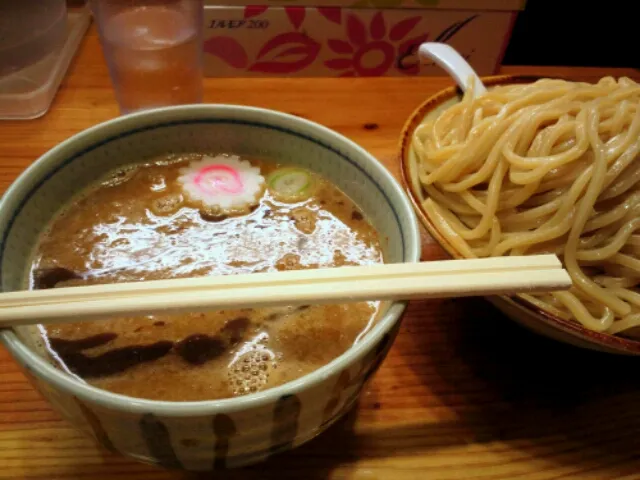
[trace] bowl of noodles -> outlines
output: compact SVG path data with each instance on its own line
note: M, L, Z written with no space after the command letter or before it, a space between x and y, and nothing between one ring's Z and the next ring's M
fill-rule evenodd
M491 297L487 299L514 320L539 333L576 346L613 353L640 355L640 85L631 79L606 77L593 84L566 79L508 75L483 78L489 92L478 97L452 86L431 97L415 110L404 127L400 142L403 179L420 220L431 235L453 259L546 253L557 254L572 278L573 286L569 291L544 294Z

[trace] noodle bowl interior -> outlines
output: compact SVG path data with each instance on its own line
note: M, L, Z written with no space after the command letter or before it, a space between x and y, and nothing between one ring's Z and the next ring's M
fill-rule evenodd
M639 260L640 242L640 172L640 85L628 78L615 79L607 77L594 84L544 78L530 84L518 84L492 87L486 94L474 98L472 89L467 90L462 100L423 122L413 134L412 145L418 161L420 183L426 196L422 206L437 230L466 258L543 253L555 253L561 258L573 281L571 291L525 296L528 300L559 317L578 322L590 330L615 334L635 335L634 328L640 326Z
M55 218L35 249L31 271L31 288L36 289L117 282L383 263L378 234L355 203L327 179L303 169L255 159L247 160L233 156L192 154L177 156L168 155L115 172L83 192ZM321 367L346 351L372 327L381 309L379 301L331 305L308 305L277 308L257 308L132 317L41 326L38 331L47 355L60 368L100 388L140 398L176 401L210 400L248 394L283 384Z

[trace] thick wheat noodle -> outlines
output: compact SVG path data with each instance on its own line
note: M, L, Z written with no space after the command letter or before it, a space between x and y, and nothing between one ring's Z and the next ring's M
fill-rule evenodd
M586 223L584 233L587 233L596 230L598 230L608 225L625 217L629 211L634 212L634 217L639 216L640 211L637 211L640 206L640 191L636 191L628 196L625 200L609 210L595 215Z
M570 291L525 297L560 317L576 321L594 331L633 335L640 331L640 127L640 85L629 78L605 78L594 84L544 78L531 84L498 86L477 98L470 87L462 100L423 122L416 130L412 139L413 150L418 160L418 176L427 197L422 206L439 231L465 258L550 252L560 255L574 283Z

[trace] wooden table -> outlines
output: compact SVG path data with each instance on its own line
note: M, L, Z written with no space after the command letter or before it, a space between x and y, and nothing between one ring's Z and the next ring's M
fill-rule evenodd
M345 478L361 480L388 479L579 479L640 478L640 380L636 378L639 361L582 351L541 338L513 324L483 300L413 301L388 358L364 393L356 409L318 439L256 467L213 477L228 479L306 479ZM397 141L401 126L412 110L428 95L450 84L449 78L317 79L206 79L206 101L254 105L289 112L321 123L355 140L398 174ZM62 420L32 388L6 351L0 349L0 479L178 479L195 477L139 464L105 452ZM119 115L95 31L91 28L49 113L41 119L24 122L0 122L0 188L2 192L27 165L59 142L88 127ZM528 68L504 68L504 72L575 75L590 81L605 75L640 77L639 70ZM424 257L433 259L443 254L425 233Z

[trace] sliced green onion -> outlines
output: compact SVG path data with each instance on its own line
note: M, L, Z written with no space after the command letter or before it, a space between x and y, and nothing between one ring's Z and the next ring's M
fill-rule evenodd
M274 171L268 176L267 181L268 186L275 199L286 202L297 201L310 197L313 191L314 181L313 177L311 173L303 169L295 167L285 167Z

